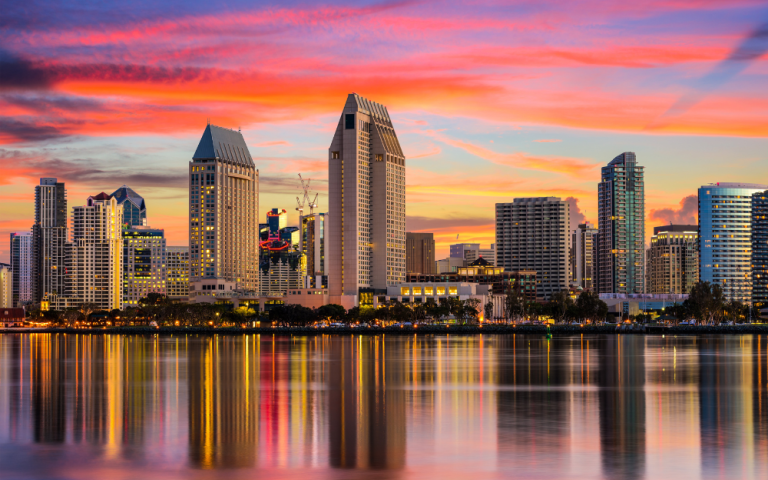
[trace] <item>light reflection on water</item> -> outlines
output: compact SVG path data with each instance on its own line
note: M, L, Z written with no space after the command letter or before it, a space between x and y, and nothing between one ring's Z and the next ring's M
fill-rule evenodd
M262 474L271 478L328 479L492 478L591 479L767 478L768 474L768 338L727 336L720 337L592 336L556 337L549 341L540 336L346 337L199 336L35 335L0 335L0 478L250 478Z

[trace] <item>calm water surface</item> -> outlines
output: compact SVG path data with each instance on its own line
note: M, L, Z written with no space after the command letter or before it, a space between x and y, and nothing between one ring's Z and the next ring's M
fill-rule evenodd
M592 336L556 337L549 341L539 336L397 337L148 336L0 335L0 478L119 479L229 478L370 479L456 478L617 479L768 478L768 338L751 336L694 337Z

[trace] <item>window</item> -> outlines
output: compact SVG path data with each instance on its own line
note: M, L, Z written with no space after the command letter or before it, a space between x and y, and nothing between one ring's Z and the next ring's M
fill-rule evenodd
M416 295L421 295L421 291L422 291L421 287L414 287L413 290L413 294Z
M379 162L383 161L383 155L381 154L376 154L375 156L375 160Z
M340 152L338 151L333 151L332 154L332 159L339 159L340 157Z
M429 286L431 287L425 287L424 290L424 294L428 296L430 296L434 295L434 292L433 287Z
M457 291L457 287L453 286L450 286L452 287L449 287L449 295L458 295Z
M354 129L355 127L355 114L345 114L345 129Z
M438 296L442 296L445 295L445 287L439 286L437 287L436 288L437 294Z
M401 296L408 296L410 293L410 289L407 287L401 287Z

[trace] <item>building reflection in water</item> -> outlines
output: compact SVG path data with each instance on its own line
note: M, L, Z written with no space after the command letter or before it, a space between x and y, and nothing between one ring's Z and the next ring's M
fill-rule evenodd
M360 336L351 340L329 342L325 363L328 395L329 430L329 453L331 466L341 468L400 469L405 465L406 439L404 375L403 357L405 353L402 342L386 341L381 337Z
M214 468L235 468L254 467L256 463L256 452L259 434L259 394L258 387L259 365L259 343L254 335L205 337L188 342L187 349L189 440L189 462L195 467L207 469Z
M66 404L65 385L66 381L65 370L66 363L62 362L65 352L65 335L32 335L30 340L32 415L33 413L33 438L36 443L64 443L66 436Z
M641 478L645 475L646 427L645 358L644 337L628 335L608 335L600 337L598 342L599 358L598 376L599 422L601 457L601 463L605 477L627 479Z

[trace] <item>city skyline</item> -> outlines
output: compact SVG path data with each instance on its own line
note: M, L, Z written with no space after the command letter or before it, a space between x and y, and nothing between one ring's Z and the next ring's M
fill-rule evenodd
M615 8L596 16L587 9L549 4L501 7L480 6L469 12L458 7L403 4L280 8L233 6L224 14L194 3L175 16L172 6L134 7L127 16L53 8L32 14L12 9L3 28L7 40L0 55L4 73L0 82L0 156L7 164L0 192L4 204L0 235L29 230L34 206L30 189L43 177L56 177L66 184L71 198L86 198L90 193L130 185L152 205L152 225L166 230L169 245L186 245L186 172L190 148L206 121L235 129L240 128L262 177L261 202L290 209L299 190L296 172L311 178L320 195L319 211L328 211L326 151L345 95L352 91L386 105L409 163L406 184L408 211L406 231L435 232L437 258L447 257L450 242L494 243L493 204L518 197L557 196L572 202L572 227L586 219L596 225L598 169L621 151L635 151L647 170L645 246L655 225L696 222L696 189L714 182L767 182L766 95L761 87L766 68L765 41L759 34L768 14L761 2L711 2L704 4L662 4ZM299 48L293 38L311 34L317 41ZM9 262L9 244L0 244L0 262ZM263 46L257 63L244 46ZM362 63L368 67L351 75L348 67ZM198 35L213 41L202 48ZM463 41L445 43L446 34Z

